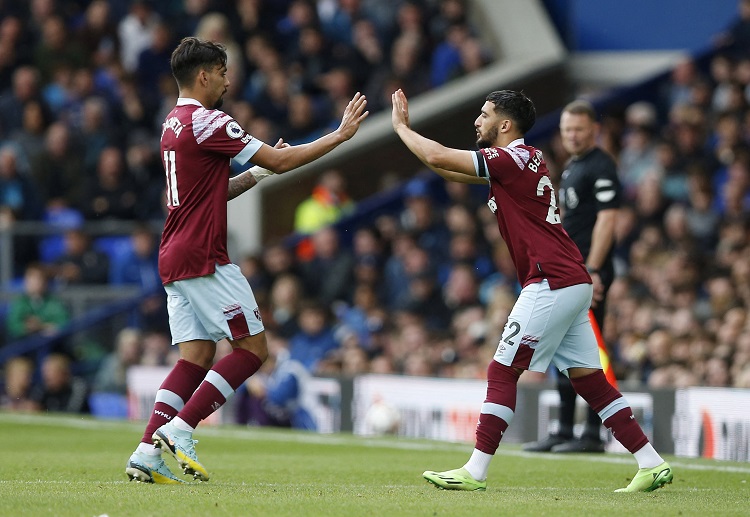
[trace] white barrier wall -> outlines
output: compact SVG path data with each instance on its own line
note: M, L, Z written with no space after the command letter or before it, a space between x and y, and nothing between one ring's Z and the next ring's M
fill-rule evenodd
M351 430L357 435L394 434L400 436L472 443L480 407L485 396L486 380L445 379L388 375L362 375L350 381L330 378L314 378L307 384L303 397L317 424L318 432L327 433ZM750 461L750 390L722 388L689 388L678 390L659 390L650 392L628 391L623 393L647 435L660 451L688 457L702 457L723 460ZM532 440L556 430L559 399L556 390L537 385L520 385L516 416L504 440L510 443ZM142 420L149 418L157 388L168 373L170 368L134 367L128 371L128 418ZM230 403L208 418L208 424L232 423L234 409ZM603 429L609 452L624 452L623 448ZM577 414L578 432L585 416L585 407L580 400Z
M441 379L384 375L364 375L354 379L353 408L353 429L355 434L366 435L391 433L403 436L453 441L472 441L482 402L485 398L486 382L478 380Z
M305 385L306 391L301 397L316 423L317 431L323 433L332 433L341 430L341 386L339 380L327 378L310 378ZM135 366L128 369L127 375L128 393L128 418L132 420L148 420L152 411L156 394L159 387L170 371L171 367L157 367ZM203 421L202 425L216 425L222 423L234 423L232 397L226 404Z
M703 457L723 460L750 461L750 390L744 389L709 388L689 388L677 390L675 410L672 420L673 437L675 445L675 454L688 457Z

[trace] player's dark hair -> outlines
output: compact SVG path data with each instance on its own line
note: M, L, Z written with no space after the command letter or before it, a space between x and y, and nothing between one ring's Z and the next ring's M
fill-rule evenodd
M172 73L179 86L186 86L192 83L197 73L201 70L209 70L218 67L226 66L227 62L227 56L225 47L221 44L204 40L194 37L184 37L171 55L171 67Z
M494 104L494 111L499 114L501 113L505 115L515 123L522 134L524 134L532 128L536 119L536 112L534 104L524 93L510 90L495 91L486 96L486 100Z
M590 120L596 122L597 120L597 115L595 110L593 106L590 102L583 100L575 100L566 105L563 109L563 113L567 112L573 115L583 115L587 116Z

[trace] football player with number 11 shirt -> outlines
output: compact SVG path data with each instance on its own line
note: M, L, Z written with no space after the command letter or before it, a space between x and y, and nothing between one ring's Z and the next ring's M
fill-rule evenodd
M218 109L229 86L226 50L222 45L192 37L182 39L171 57L171 69L179 88L179 99L163 124L161 149L166 178L166 200L168 211L159 251L159 271L166 293L172 343L179 346L180 358L158 390L154 408L140 443L127 462L126 473L131 480L168 484L181 483L161 458L162 451L173 455L185 473L203 481L209 480L208 470L198 461L192 436L199 422L221 407L240 385L259 369L268 354L264 328L252 290L237 266L230 262L227 252L227 203L272 173L283 173L315 160L352 138L367 115L365 97L357 93L346 107L339 128L307 144L288 146L281 139L273 148L248 134L232 117ZM213 364L217 341L227 339L233 348L230 354ZM230 160L245 164L251 159L255 166L230 179Z

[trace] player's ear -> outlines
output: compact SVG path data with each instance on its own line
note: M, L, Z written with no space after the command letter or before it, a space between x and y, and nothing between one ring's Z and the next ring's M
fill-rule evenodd
M200 85L204 86L208 84L208 75L207 71L203 69L199 69L197 77L197 81Z
M512 127L512 121L509 119L505 119L501 122L500 127L501 132L506 132L510 130Z

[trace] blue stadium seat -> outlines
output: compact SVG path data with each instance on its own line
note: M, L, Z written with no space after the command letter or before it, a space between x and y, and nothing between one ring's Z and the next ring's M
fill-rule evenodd
M89 395L89 407L92 415L98 418L109 419L126 419L128 416L128 403L127 396L117 393L100 392Z
M133 248L130 236L103 236L95 239L94 244L94 248L107 254L111 264L116 263L131 252Z
M72 208L65 207L47 208L44 215L44 221L49 225L60 231L59 233L45 237L41 240L39 246L40 260L44 263L48 264L52 263L63 254L65 249L63 231L67 229L80 227L84 220L83 215L79 211Z

